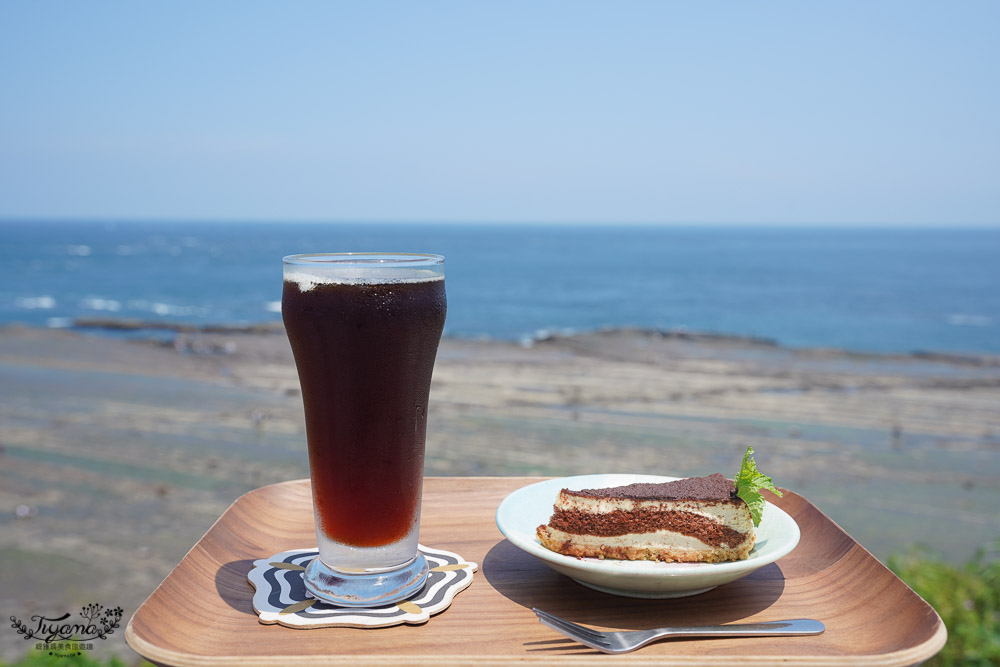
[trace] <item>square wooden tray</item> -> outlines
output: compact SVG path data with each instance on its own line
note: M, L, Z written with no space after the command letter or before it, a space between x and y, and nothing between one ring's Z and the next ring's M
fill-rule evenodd
M339 628L300 630L259 623L251 604L253 589L246 578L254 560L286 550L316 546L308 479L266 486L242 496L225 512L135 613L126 630L127 643L151 662L170 665L409 664L579 663L684 665L699 664L908 665L927 660L943 647L947 633L938 613L805 498L789 491L774 502L793 517L801 529L801 543L787 556L745 578L697 596L667 600L642 600L618 597L591 590L554 571L503 539L494 522L495 509L507 494L541 478L426 478L421 525L421 543L450 551L480 565L472 586L458 595L450 608L421 625L373 629ZM537 622L530 608L538 607L578 622L616 629L813 617L827 625L825 634L810 637L664 640L622 656L601 654L563 638Z

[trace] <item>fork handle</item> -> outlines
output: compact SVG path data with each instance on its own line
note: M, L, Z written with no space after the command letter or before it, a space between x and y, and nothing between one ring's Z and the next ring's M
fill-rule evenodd
M821 634L825 629L824 624L818 620L810 619L792 619L788 620L767 622L667 628L656 631L656 637L673 636L698 637L743 636L753 636L810 635Z

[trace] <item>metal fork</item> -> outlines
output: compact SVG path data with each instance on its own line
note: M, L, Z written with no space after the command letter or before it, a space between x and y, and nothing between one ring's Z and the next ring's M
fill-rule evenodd
M798 619L753 623L698 626L669 627L635 631L607 632L598 631L566 620L547 612L533 608L541 623L571 639L601 652L614 654L630 652L662 637L733 637L770 636L815 635L823 632L826 628L820 621L809 619Z

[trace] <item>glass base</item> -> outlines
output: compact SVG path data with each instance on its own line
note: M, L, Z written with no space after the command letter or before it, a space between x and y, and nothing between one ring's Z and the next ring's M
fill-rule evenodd
M341 606L364 607L379 607L402 601L418 593L423 587L428 575L428 563L419 551L413 560L397 568L359 571L344 571L329 567L318 556L308 564L303 574L303 580L307 591L320 600Z

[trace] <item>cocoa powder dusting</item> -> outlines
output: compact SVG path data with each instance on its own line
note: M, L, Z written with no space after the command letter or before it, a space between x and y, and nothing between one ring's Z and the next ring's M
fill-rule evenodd
M642 500L708 500L721 501L736 498L736 489L733 480L727 478L719 472L705 477L694 477L661 483L636 483L622 486L599 489L564 490L564 492L574 495L592 498L604 498Z

